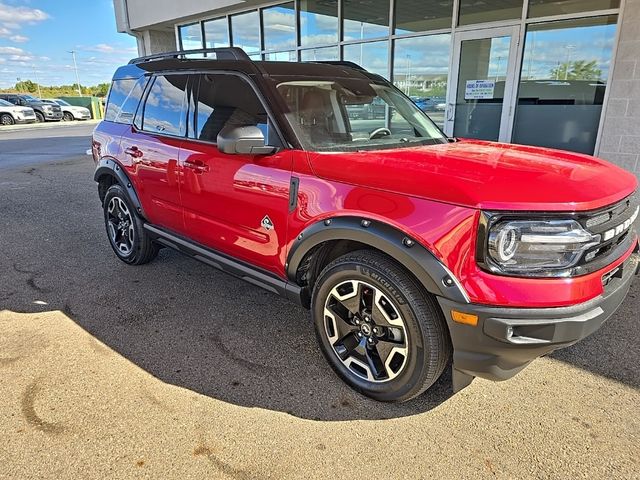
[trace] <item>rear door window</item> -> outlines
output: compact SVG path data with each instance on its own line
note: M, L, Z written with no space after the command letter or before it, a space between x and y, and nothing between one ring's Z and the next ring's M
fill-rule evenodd
M159 134L175 136L184 136L186 132L186 93L189 76L182 74L169 74L155 76L146 98L141 125L143 131Z
M126 79L114 80L110 89L105 114L105 120L118 123L131 124L144 90L147 80L146 76L138 79Z

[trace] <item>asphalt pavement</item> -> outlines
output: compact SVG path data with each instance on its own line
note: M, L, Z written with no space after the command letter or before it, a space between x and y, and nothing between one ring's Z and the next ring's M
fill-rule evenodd
M346 387L328 367L316 345L308 312L274 295L165 248L151 264L133 268L118 261L108 245L87 148L89 126L70 126L30 134L0 132L0 479L206 478L257 479L365 478L374 479L549 478L640 479L640 415L640 349L638 339L640 281L636 281L622 308L602 329L581 343L534 362L515 378L500 384L477 379L462 392L452 395L449 371L428 393L404 405L389 405L368 400Z

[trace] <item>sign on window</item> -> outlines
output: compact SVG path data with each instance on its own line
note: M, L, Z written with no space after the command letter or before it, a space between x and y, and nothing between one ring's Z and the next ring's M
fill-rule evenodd
M465 100L490 99L494 98L495 81L489 80L466 80L465 97L464 95Z

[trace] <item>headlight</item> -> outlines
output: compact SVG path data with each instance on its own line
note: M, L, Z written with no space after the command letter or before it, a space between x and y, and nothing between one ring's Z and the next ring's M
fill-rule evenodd
M578 263L585 251L600 243L601 235L587 232L576 220L499 220L487 226L486 250L483 254L484 266L496 273L519 276L568 276L569 269Z
M49 111L53 109L54 108L50 105L44 105L43 108L43 110Z

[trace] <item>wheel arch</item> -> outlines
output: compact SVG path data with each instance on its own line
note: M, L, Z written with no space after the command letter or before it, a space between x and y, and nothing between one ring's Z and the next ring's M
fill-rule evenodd
M292 244L285 267L288 279L293 283L301 287L301 303L308 308L314 282L324 266L337 257L347 252L363 248L372 248L388 255L397 261L414 276L417 281L429 292L435 295L465 303L469 302L468 296L456 278L443 263L438 260L432 252L409 235L390 225L380 221L354 216L341 216L317 222L304 229Z
M113 157L103 157L97 164L94 174L94 179L98 184L98 191L101 203L103 202L106 192L110 186L116 183L121 185L125 190L137 212L142 218L146 218L141 203L133 185L123 168Z

